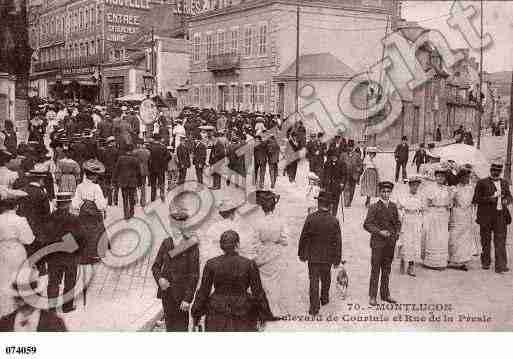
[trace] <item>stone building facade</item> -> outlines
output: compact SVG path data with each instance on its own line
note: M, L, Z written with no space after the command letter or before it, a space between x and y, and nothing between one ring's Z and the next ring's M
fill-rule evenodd
M331 54L357 72L378 61L381 55L381 40L392 15L396 9L396 0L310 1L290 1L260 0L243 2L233 1L226 7L207 8L203 13L193 16L189 22L189 37L191 44L191 65L189 91L189 105L230 110L234 108L255 111L278 112L286 116L295 111L294 101L284 97L289 93L280 75L296 60L296 18L298 7L300 16L299 43L300 55ZM336 99L327 101L336 104Z

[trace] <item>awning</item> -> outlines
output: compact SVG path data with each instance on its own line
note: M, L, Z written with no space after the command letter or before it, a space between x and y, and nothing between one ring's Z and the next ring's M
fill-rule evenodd
M115 99L118 101L125 102L140 102L147 98L147 96L143 94L139 93L133 93Z

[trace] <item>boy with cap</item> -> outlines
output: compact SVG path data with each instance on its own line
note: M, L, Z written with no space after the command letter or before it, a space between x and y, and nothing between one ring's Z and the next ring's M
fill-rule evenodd
M298 246L298 253L299 259L303 262L308 261L310 306L309 311L309 315L317 315L320 309L320 305L325 305L329 303L329 290L331 283L331 265L335 268L341 263L342 246L340 224L336 217L330 214L330 208L332 199L331 194L324 192L320 192L318 198L318 210L308 215L302 230ZM319 297L319 281L321 285L321 292Z
M66 313L74 310L74 289L76 282L79 257L79 252L76 250L70 253L63 251L49 254L47 257L49 278L47 291L50 310L55 311L58 305L59 289L60 284L64 279L64 287L63 292L64 302L62 306L63 313ZM56 198L57 208L50 216L48 224L49 232L48 244L61 243L69 238L75 241L80 240L80 223L77 216L71 214L70 209L73 193L69 192L61 192L56 194Z
M378 284L381 275L380 292L381 300L391 303L397 303L390 295L389 284L389 276L394 255L395 245L399 235L401 227L397 206L389 200L394 184L388 181L383 181L378 184L380 199L375 203L370 206L365 220L363 226L365 230L371 234L370 242L371 250L371 272L369 288L370 306L377 306L377 300Z
M507 264L507 254L506 245L507 227L511 222L511 217L508 207L513 201L509 188L510 184L505 179L501 178L501 174L503 167L502 163L497 161L492 163L490 170L490 177L479 180L476 185L473 198L473 203L477 205L477 217L476 221L480 226L480 232L482 249L481 260L482 268L486 270L490 269L491 259L490 253L491 249L492 233L495 252L495 272L501 274L509 271Z

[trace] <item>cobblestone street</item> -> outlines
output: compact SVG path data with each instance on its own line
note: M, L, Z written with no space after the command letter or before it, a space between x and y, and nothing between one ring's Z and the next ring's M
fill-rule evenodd
M330 293L330 303L322 308L318 318L308 317L308 278L306 265L297 259L297 244L307 211L307 204L305 200L307 163L302 161L298 173L298 183L292 185L280 176L276 191L282 195L276 211L290 227L291 238L284 256L286 267L283 276L283 306L289 314L285 320L268 324L265 330L274 331L301 330L382 330L394 329L409 330L511 330L513 326L513 272L502 275L482 270L477 256L472 262L468 272L450 270L442 271L429 271L419 267L415 278L399 274L399 261L394 261L391 278L392 296L403 304L445 305L445 311L424 311L391 310L388 306L383 310L369 308L367 295L370 265L369 235L361 228L366 211L357 186L354 205L344 210L344 216L340 215L343 233L343 256L350 279L348 297L342 300L333 281ZM143 240L149 243L153 241L150 251L140 260L123 268L113 268L104 264L98 265L87 293L87 304L85 309L79 299L77 312L62 315L72 330L148 330L148 323L154 323L159 317L161 308L160 301L156 299L156 287L150 268L159 245L169 229L167 205L158 200L144 210L136 206L136 216L148 222L153 233ZM137 245L137 237L133 232L117 236L112 244L114 253L126 253ZM505 138L487 137L483 140L483 149L489 158L494 158L504 153ZM393 168L393 155L386 153L377 156L385 178L391 179ZM231 185L213 193L216 202L228 196L244 199L244 193ZM122 217L122 209L110 207L107 223L114 223ZM197 231L200 235L218 218L215 212ZM510 261L513 256L511 229L507 245ZM247 223L260 214L259 210L247 215ZM431 313L440 317L440 321L429 320ZM97 312L114 314L108 317L96 316ZM193 179L193 171L189 171L189 179ZM108 227L111 234L115 225ZM136 225L145 225L139 221Z

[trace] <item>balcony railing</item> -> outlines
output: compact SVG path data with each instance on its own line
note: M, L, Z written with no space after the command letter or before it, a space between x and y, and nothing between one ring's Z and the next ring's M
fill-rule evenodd
M57 60L45 62L39 62L34 65L34 69L36 72L43 71L47 71L60 69L71 68L77 68L97 65L99 60L99 55L92 55L88 56L82 57L81 58L61 60Z
M225 71L239 69L240 67L240 56L236 54L230 53L214 55L207 59L207 69L210 71Z

